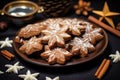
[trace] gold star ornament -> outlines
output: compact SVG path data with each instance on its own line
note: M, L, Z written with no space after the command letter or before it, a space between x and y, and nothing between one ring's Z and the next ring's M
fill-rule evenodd
M94 13L102 17L99 18L99 19L101 22L104 18L109 24L110 25L114 28L115 28L113 21L110 17L113 16L120 15L120 13L115 12L111 12L109 9L107 2L105 2L103 9L103 11L93 10L93 14Z

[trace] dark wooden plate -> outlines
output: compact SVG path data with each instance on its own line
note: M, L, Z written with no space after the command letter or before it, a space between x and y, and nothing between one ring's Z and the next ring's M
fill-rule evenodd
M33 58L29 57L23 53L19 51L20 44L16 43L13 39L13 44L14 48L17 53L22 59L26 61L40 66L53 67L65 67L79 64L87 62L97 57L103 53L107 46L108 42L108 38L107 34L103 29L103 32L104 38L98 43L97 44L95 47L97 49L93 52L88 54L88 56L84 58L73 58L69 61L65 63L67 64L61 65L57 64L51 65L49 64L44 60L40 58Z

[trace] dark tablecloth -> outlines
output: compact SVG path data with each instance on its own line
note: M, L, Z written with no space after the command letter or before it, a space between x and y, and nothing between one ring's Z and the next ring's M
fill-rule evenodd
M43 67L35 65L32 64L25 61L18 56L15 51L13 47L5 48L3 49L6 49L13 53L15 56L15 60L11 61L9 61L2 56L0 54L0 70L4 72L4 74L0 74L0 80L22 80L22 79L18 77L18 74L10 73L5 72L7 70L7 67L6 69L5 64L13 64L17 62L18 60L20 63L20 65L25 66L25 69L24 69L20 71L19 70L19 74L25 74L27 70L30 70L33 74L34 72L38 72L41 74L37 77L38 79L39 80L45 80L46 75L47 76L53 78L57 76L61 77L60 78L60 80L95 80L94 75L97 69L104 58L108 58L109 54L115 53L116 50L119 50L120 52L120 38L109 32L105 30L106 31L108 35L108 39L109 41L108 45L106 49L102 55L88 62L74 66L63 68L53 68ZM4 40L6 37L10 37L8 38L13 39L16 34L16 33L21 27L18 26L12 22L11 21L7 16L0 16L0 21L4 21L8 22L8 29L4 31L0 32L0 40ZM120 76L119 74L120 70L120 62L116 63L111 62L110 67L104 76L103 76L102 80L119 80ZM116 12L120 12L120 1L118 0L107 0L107 2L110 8L110 11ZM102 10L105 0L90 0L91 2L91 7L93 7L95 9ZM114 16L113 19L115 26L120 22L120 16ZM0 3L0 8L2 8L8 2L10 2L10 0L1 0ZM71 16L72 16L76 14L71 13L67 14ZM104 22L107 24L107 23L105 20ZM95 15L94 15L94 16L98 17ZM43 17L42 15L42 17L41 20ZM19 20L18 22L20 23Z

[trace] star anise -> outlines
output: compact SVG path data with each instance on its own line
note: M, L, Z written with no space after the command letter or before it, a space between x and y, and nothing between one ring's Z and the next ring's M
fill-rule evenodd
M0 21L0 31L5 30L8 26L8 24L6 22L2 21Z
M42 57L42 58L47 60L49 64L55 64L56 63L61 64L65 64L66 60L69 60L71 58L72 54L66 50L61 48L55 48L52 50L47 50L39 55Z
M90 44L88 40L84 38L84 39L76 37L75 37L71 43L72 47L73 45L71 52L72 53L75 55L78 55L79 53L80 57L84 57L88 55L88 52L94 51L95 49L95 48L91 43Z
M90 2L86 2L82 0L79 0L77 5L74 6L75 11L76 9L76 14L78 14L78 15L82 13L84 15L88 15L88 11L91 11L92 9L90 6L91 3Z
M26 41L24 41L22 46L18 49L23 52L24 52L28 55L29 55L37 51L42 50L43 45L41 43L41 39L40 38L32 37L30 40Z

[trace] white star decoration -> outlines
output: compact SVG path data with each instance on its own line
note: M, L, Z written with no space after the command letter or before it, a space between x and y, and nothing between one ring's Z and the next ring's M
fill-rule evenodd
M46 80L59 80L59 77L58 76L53 79L49 78L51 77L46 77Z
M23 66L19 66L19 62L17 62L13 65L7 64L4 66L9 68L5 71L7 72L11 72L18 73L18 70L25 68Z
M37 80L37 78L36 77L40 74L38 73L33 73L32 75L29 69L26 73L26 75L22 74L24 75L18 75L19 77L24 79L25 80Z
M3 74L5 72L1 71L0 70L0 74Z
M4 41L0 41L0 46L1 44L0 48L7 47L12 47L12 43L13 41L8 39L10 38L8 36Z
M109 57L110 57L114 60L112 61L115 62L115 63L119 61L120 61L120 52L118 51L116 51L116 54L110 54Z

